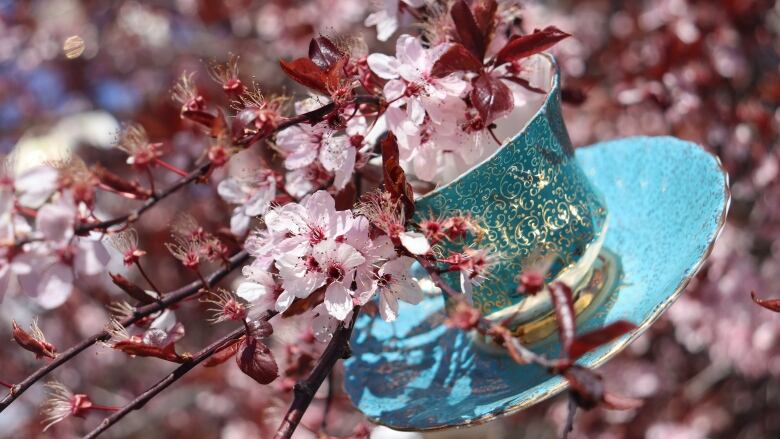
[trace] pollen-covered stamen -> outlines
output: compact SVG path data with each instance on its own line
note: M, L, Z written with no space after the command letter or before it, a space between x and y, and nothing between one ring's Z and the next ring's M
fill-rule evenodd
M205 301L213 305L209 310L215 314L210 320L213 324L226 321L242 321L247 317L249 309L251 305L241 302L230 292L221 288L219 291L210 295Z
M173 235L174 243L169 242L164 244L172 255L182 263L185 267L193 269L197 267L200 263L200 256L202 243L200 239L195 238L187 239L177 235Z
M118 143L118 147L129 155L126 163L138 167L145 167L154 163L156 159L162 156L162 143L154 143L150 142L144 129L139 125L129 125L122 132Z
M41 413L43 416L42 424L44 425L43 431L70 416L81 417L83 418L89 410L96 410L113 412L119 409L116 407L104 406L94 404L88 396L84 394L75 394L62 384L56 381L51 381L44 385L48 393L48 397L42 407Z
M171 93L173 100L181 105L181 112L188 111L194 112L197 111L203 111L205 108L205 100L197 91L194 79L195 74L191 72L184 72L178 81L174 86Z
M320 226L312 226L309 230L309 241L311 245L315 245L323 241L326 237L324 229Z
M225 64L212 63L209 67L209 74L214 81L220 84L225 92L233 96L241 95L244 92L245 88L239 77L239 72L238 63L239 57L231 53L228 60Z
M121 232L110 235L110 243L116 250L122 254L124 265L129 266L135 264L146 252L138 248L139 239L137 231L131 228Z
M316 272L320 272L321 268L319 264L315 258L311 255L307 255L304 259L304 265L306 269L307 273Z
M332 262L328 266L326 271L329 281L333 282L334 281L342 281L344 278L346 272L344 267L340 264Z

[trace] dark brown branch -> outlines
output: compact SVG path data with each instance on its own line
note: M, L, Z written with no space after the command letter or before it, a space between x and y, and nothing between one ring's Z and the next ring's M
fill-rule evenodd
M339 326L313 370L306 379L297 383L294 388L294 395L293 400L284 418L273 439L289 439L299 424L304 414L322 383L332 371L339 359L348 358L350 354L349 343L353 327L359 312L359 307L354 307L352 319L347 327L343 323Z
M554 370L556 365L554 362L541 355L537 354L526 347L515 337L509 335L507 330L502 326L486 318L480 313L479 320L479 331L485 334L503 335L502 340L506 344L509 351L515 359L522 363L533 363L545 368L550 371ZM458 301L465 301L464 295L455 290L445 281L440 277L440 272L433 262L423 257L417 256L416 259L426 270L434 284L442 290L442 292L452 299ZM513 354L518 354L520 358L518 358Z
M85 436L85 439L95 438L99 435L118 422L128 414L133 411L141 409L145 404L178 380L199 364L221 349L231 342L238 339L246 333L246 325L240 328L235 330L193 355L191 359L178 367L167 376L145 391L129 403L102 421L99 426ZM277 313L273 311L268 311L258 319L267 321Z
M59 354L56 358L46 365L40 368L16 385L11 390L0 402L0 413L6 408L20 395L36 382L74 357L99 341L106 341L110 339L110 334L105 330L86 339L74 346ZM198 280L165 295L159 301L137 308L132 316L120 322L122 326L127 327L142 319L198 293L203 286L203 282ZM221 269L213 273L206 279L208 286L214 285L235 269L241 266L248 260L249 256L244 250L230 258L229 263Z
M88 223L79 225L75 230L76 234L84 234L94 230L106 230L110 227L124 223L131 223L136 221L142 214L167 197L196 180L206 175L211 168L212 163L208 162L191 171L187 176L183 177L169 187L162 191L154 194L140 207L126 214L107 220L94 223Z

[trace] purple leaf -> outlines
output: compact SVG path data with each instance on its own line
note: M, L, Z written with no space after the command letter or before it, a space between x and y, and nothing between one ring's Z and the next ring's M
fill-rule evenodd
M482 73L473 80L473 87L470 93L470 99L486 126L513 109L514 103L511 91L501 80L486 73Z

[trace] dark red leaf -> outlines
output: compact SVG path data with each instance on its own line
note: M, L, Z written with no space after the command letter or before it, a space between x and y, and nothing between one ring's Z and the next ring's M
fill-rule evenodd
M384 186L394 201L400 199L404 206L404 212L407 219L413 216L415 208L414 203L413 190L411 186L407 181L405 173L400 165L399 152L396 136L392 133L388 133L386 137L381 141L381 145L383 164L383 178Z
M752 290L751 295L752 300L757 304L769 310L776 312L780 312L780 299L761 299L757 297L756 293Z
M476 21L474 16L467 3L463 0L459 0L454 3L450 12L459 38L461 43L480 61L484 59L486 47L482 32Z
M130 296L143 304L148 304L154 302L156 299L140 287L130 281L120 274L109 273L113 283Z
M335 204L337 210L347 210L352 208L354 204L356 195L356 190L355 185L351 182L350 182L335 195Z
M578 406L587 410L594 408L602 402L604 398L605 392L601 376L590 370L579 366L573 366L566 371L564 375L570 386L570 390L573 397Z
M571 35L562 31L554 26L549 26L542 30L537 30L531 34L516 37L512 39L500 50L496 56L496 65L500 65L509 62L525 58L537 53L543 52L562 40Z
M92 174L98 179L101 184L118 192L133 195L138 199L148 199L151 195L151 191L141 186L138 182L126 180L113 173L106 168L98 164L93 167Z
M131 338L114 343L112 347L117 350L121 351L131 356L146 357L153 357L176 363L183 363L190 358L187 356L179 355L175 350L173 343L161 347L145 343L137 337L131 337Z
M278 366L270 349L260 341L253 337L248 337L240 343L238 356L236 356L236 362L241 370L260 384L268 384L274 381L278 376Z
M33 322L33 334L30 334L22 329L13 319L12 321L12 335L13 339L18 345L24 349L34 353L37 359L45 357L53 359L56 357L56 348L45 340L35 324Z
M313 63L323 70L328 70L341 59L345 58L345 54L331 41L328 38L320 36L312 39L310 42L308 54Z
M230 130L230 126L227 120L225 113L220 109L212 124L210 132L211 137L215 138L219 138L225 135L229 135Z
M459 43L452 43L447 49L435 62L431 70L431 75L438 77L444 77L454 72L463 71L467 71L478 72L482 67L482 61L477 59L466 47Z
M319 68L314 62L307 58L299 58L289 62L282 60L279 61L282 69L290 78L301 84L324 94L328 94L327 81L327 71Z
M571 361L575 361L583 355L635 329L636 325L626 321L620 320L600 329L586 333L575 338L569 350L568 355Z
M263 319L257 319L249 322L249 328L251 331L251 333L247 335L255 338L262 339L267 338L273 334L273 326L267 321Z
M488 47L494 33L496 22L496 14L498 7L496 0L482 0L475 5L473 11L473 15L483 37L485 47Z
M207 128L207 129L211 129L214 122L215 116L207 112L200 110L182 110L181 115L182 118L187 119L195 123L203 126Z
M571 350L576 331L575 313L573 305L572 292L571 288L561 282L554 282L549 285L548 289L553 303L556 317L559 335L562 347L562 355L567 355Z
M234 356L238 351L240 344L243 340L243 337L242 337L223 347L215 353L205 361L203 363L203 367L215 367L225 362Z
M282 318L287 318L301 314L315 307L324 301L325 293L326 289L323 287L316 290L311 294L305 298L301 299L295 299L288 309L282 314Z
M511 111L514 107L514 103L511 91L501 80L492 76L487 73L482 73L473 80L470 96L471 101L482 119L486 127L497 119Z
M344 66L346 62L346 58L342 58L332 65L328 71L325 77L326 93L337 89L341 83L341 80L344 76Z

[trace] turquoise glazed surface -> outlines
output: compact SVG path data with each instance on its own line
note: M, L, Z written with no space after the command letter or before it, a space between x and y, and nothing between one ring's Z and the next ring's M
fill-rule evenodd
M706 258L724 221L729 198L726 176L715 158L696 145L667 137L650 138L640 137L608 142L577 150L576 156L583 171L604 198L609 209L610 223L603 247L616 254L622 266L621 288L597 312L578 324L578 332L590 331L621 319L634 322L640 329L582 357L580 363L589 366L597 366L609 359L645 330L676 298ZM378 317L360 315L352 338L353 356L346 363L346 389L354 404L373 421L398 429L413 430L430 430L481 422L519 410L553 395L565 387L564 381L533 365L519 365L503 354L488 352L467 333L445 327L444 299L439 295L430 295L419 305L401 304L398 321L386 324ZM553 336L531 347L538 352L556 356L557 336Z
M487 316L517 304L525 299L523 295L514 294L518 276L529 257L552 254L559 257L548 276L553 279L563 267L576 263L605 226L607 211L601 199L579 167L562 118L558 71L553 59L548 57L554 72L550 91L540 109L520 132L491 156L459 178L416 201L417 220L429 217L441 217L469 214L474 217L486 232L475 246L491 249L492 253L502 255L500 262L490 269L490 276L473 289L473 305ZM456 288L460 286L456 272L444 275L448 283Z

